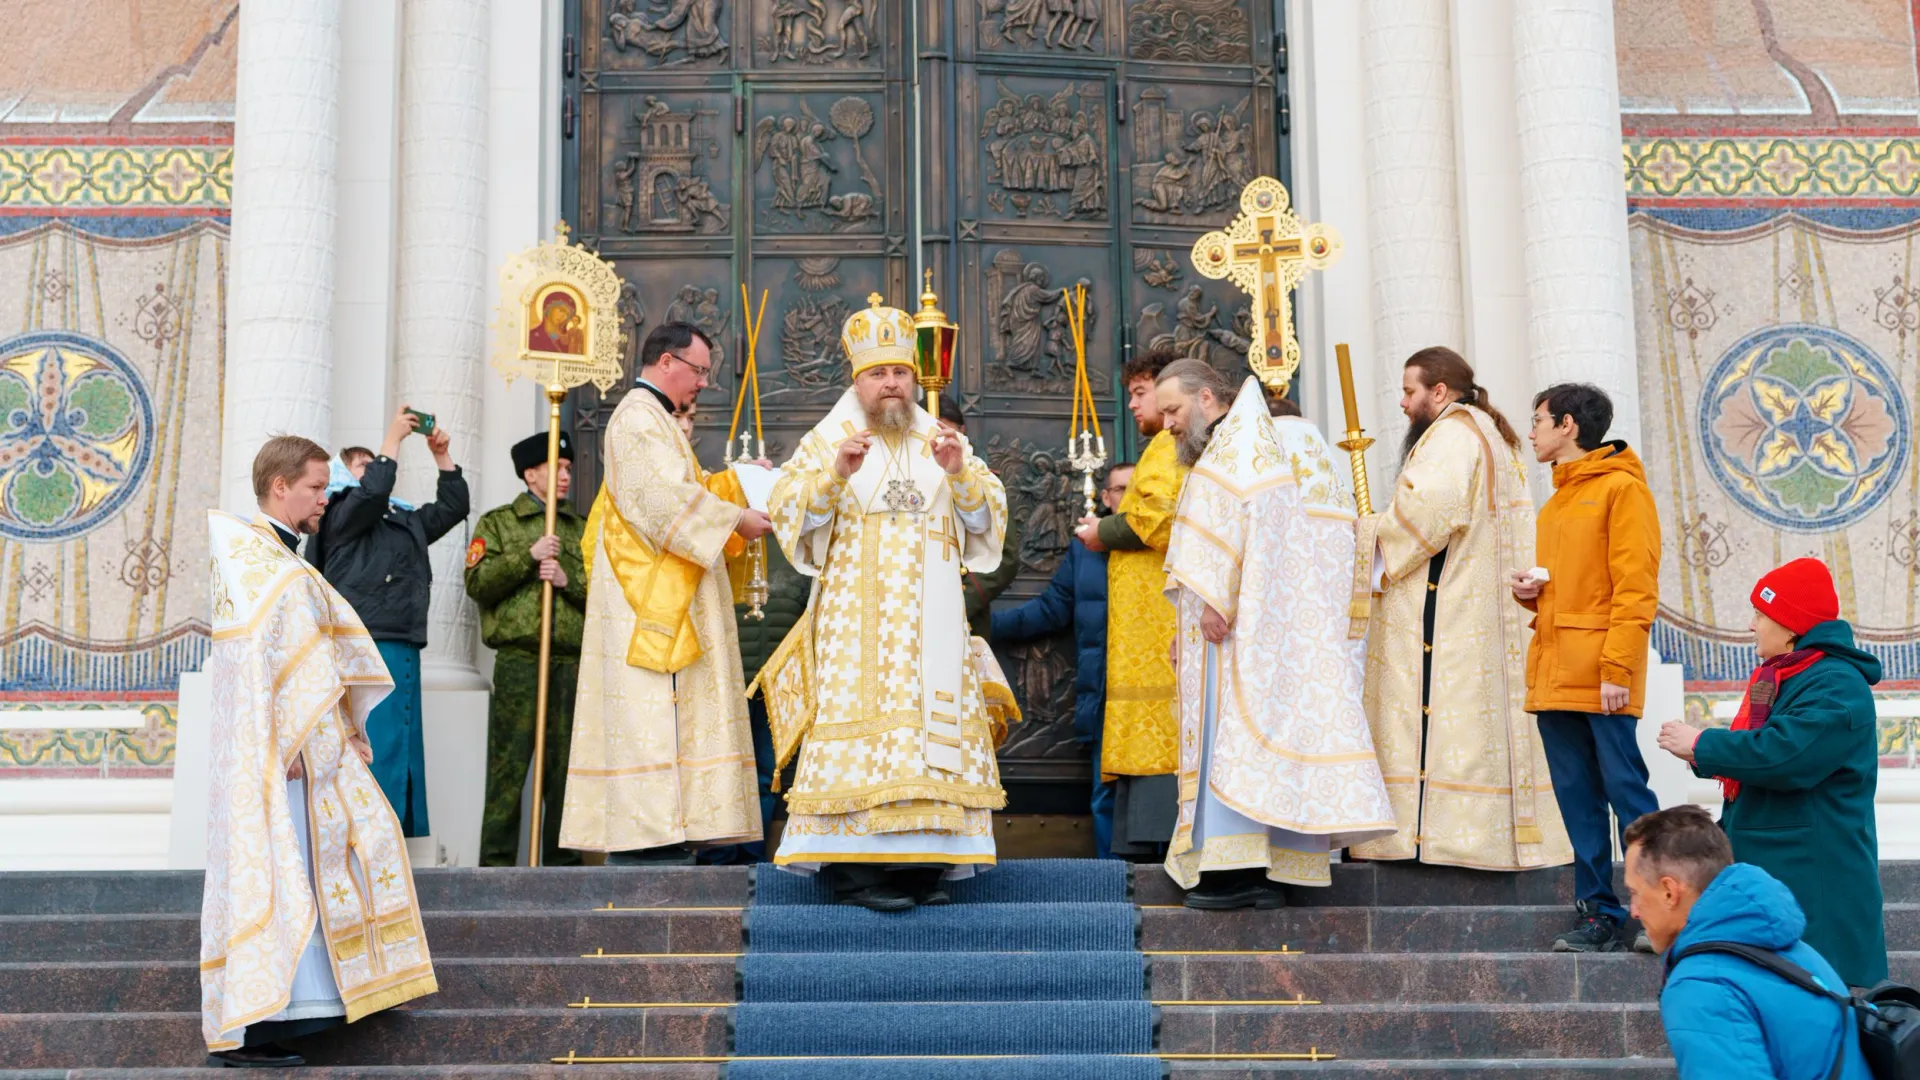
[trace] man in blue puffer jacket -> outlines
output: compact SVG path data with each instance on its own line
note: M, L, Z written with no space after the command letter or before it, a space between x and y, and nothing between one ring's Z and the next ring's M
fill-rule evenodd
M1090 805L1098 857L1109 858L1113 825L1114 783L1101 781L1100 742L1105 705L1107 609L1107 560L1105 552L1091 552L1077 539L1072 540L1045 592L1019 607L992 613L990 642L1011 645L1073 628L1077 649L1075 736L1090 747L1093 773ZM1134 468L1128 463L1109 468L1100 500L1110 513L1125 493Z
M1846 1041L1845 1058L1838 1080L1870 1080L1852 1013L1743 958L1723 953L1701 953L1671 961L1660 1001L1662 1020L1682 1080L1773 1078L1780 1080L1824 1080ZM1806 970L1823 985L1842 995L1848 990L1829 962L1801 940L1807 920L1789 889L1758 866L1732 862L1732 849L1724 833L1703 808L1686 804L1640 817L1626 831L1626 883L1632 895L1632 914L1641 920L1655 948L1673 956L1702 942L1729 942L1765 949Z

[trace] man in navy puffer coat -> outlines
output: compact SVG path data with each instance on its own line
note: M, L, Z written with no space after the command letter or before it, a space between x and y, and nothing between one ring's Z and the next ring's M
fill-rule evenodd
M1830 999L1820 998L1742 957L1721 953L1702 953L1671 961L1660 1000L1662 1020L1682 1080L1773 1078L1780 1080L1825 1080L1845 1039L1847 1056L1838 1080L1870 1080L1852 1013ZM1767 950L1806 970L1833 992L1847 994L1847 986L1819 952L1801 941L1807 920L1788 887L1755 865L1732 862L1731 845L1707 811L1685 804L1639 818L1627 829L1626 882L1633 898L1633 914L1643 922L1655 947L1672 957L1701 942L1730 942Z
M1077 650L1075 731L1077 739L1090 745L1093 773L1090 806L1094 825L1096 852L1100 858L1109 858L1113 821L1113 783L1100 780L1100 739L1104 713L1107 615L1107 561L1105 552L1091 552L1077 538L1071 542L1045 592L1017 608L992 613L991 641L996 644L1015 644L1073 628ZM1123 464L1109 470L1100 497L1109 513L1124 494L1134 466Z

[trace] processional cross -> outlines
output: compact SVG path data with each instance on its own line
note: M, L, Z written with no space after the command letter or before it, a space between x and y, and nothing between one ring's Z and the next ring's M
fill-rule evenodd
M1192 248L1192 259L1197 272L1211 279L1228 279L1253 297L1251 334L1247 359L1254 374L1275 391L1284 393L1300 363L1301 351L1294 330L1290 292L1309 270L1323 269L1339 259L1342 246L1338 232L1325 224L1304 225L1291 209L1288 191L1277 179L1262 176L1247 185L1240 199L1241 214L1224 230L1207 233Z

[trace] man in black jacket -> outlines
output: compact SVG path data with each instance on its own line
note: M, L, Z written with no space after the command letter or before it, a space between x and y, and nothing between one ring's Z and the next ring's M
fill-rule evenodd
M319 532L308 543L307 558L352 605L371 634L394 682L394 691L370 713L365 727L375 755L371 768L408 837L429 835L420 688L420 651L427 643L427 620L432 576L427 547L463 523L470 509L467 482L449 456L449 435L441 428L426 436L439 473L435 502L416 508L393 498L400 442L418 428L420 418L403 405L388 428L378 456L360 446L344 449Z

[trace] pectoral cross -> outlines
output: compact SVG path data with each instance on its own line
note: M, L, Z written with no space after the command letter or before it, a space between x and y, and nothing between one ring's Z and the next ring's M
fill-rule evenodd
M1244 189L1240 200L1241 214L1225 230L1208 233L1195 243L1191 255L1197 272L1211 279L1229 279L1253 297L1248 363L1253 371L1267 386L1284 393L1300 362L1300 349L1293 326L1291 291L1308 270L1323 269L1338 259L1342 246L1337 232L1324 224L1304 225L1290 208L1290 198L1284 185L1270 177L1258 177Z

